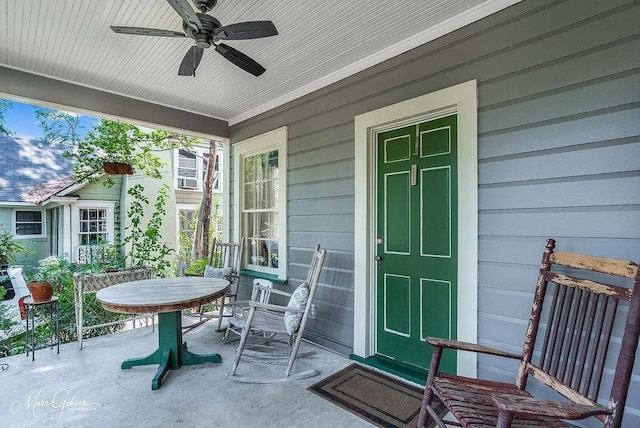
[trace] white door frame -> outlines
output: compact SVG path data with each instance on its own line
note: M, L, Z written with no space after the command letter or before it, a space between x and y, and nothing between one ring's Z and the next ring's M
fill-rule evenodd
M365 358L375 354L376 346L375 292L376 278L374 258L376 246L376 154L375 145L377 134L383 131L426 120L449 113L456 113L458 117L458 156L458 293L457 340L477 343L478 210L477 95L477 80L472 80L451 87L355 116L355 218L366 220L355 222L354 321L354 354ZM459 375L476 377L477 361L475 353L457 352L457 371Z

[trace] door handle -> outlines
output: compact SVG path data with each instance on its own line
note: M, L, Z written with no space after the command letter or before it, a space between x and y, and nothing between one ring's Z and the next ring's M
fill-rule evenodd
M382 260L383 260L382 256L378 255L376 256L375 257L376 263L377 265L377 269L380 270L382 269Z

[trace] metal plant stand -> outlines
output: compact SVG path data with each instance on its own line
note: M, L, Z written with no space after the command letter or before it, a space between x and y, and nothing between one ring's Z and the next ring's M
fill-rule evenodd
M47 305L49 310L49 317L48 321L49 325L49 335L48 344L52 350L55 345L57 348L57 353L59 353L59 312L58 297L52 297L50 300L42 302L34 302L31 297L24 298L24 302L26 313L26 338L27 342L26 347L26 354L28 357L31 350L32 362L35 358L35 350L38 349L35 328L35 316L36 308L39 306ZM55 331L53 324L55 320Z

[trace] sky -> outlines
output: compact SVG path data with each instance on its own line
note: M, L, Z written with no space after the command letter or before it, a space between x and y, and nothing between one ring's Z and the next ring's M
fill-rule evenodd
M6 127L13 132L15 137L30 139L37 139L42 137L42 132L37 123L35 112L36 105L25 104L13 101L12 103L13 107L6 111L4 115ZM82 129L79 135L84 135L90 128L93 122L98 120L94 117L83 115L80 118L80 126Z

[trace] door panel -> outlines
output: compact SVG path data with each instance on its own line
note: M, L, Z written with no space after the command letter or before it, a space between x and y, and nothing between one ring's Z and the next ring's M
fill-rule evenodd
M456 116L452 115L378 134L377 146L377 211L378 265L376 303L376 335L377 353L401 362L427 369L431 356L431 349L424 341L425 336L456 337L457 258L457 198L456 139L457 131ZM446 352L443 356L443 369L455 372L455 352Z
M421 170L420 183L420 207L422 220L421 225L421 238L420 247L422 256L445 257L451 257L451 207L450 166L430 168Z
M410 277L397 275L385 275L384 312L384 328L387 333L395 334L406 337L410 337L410 323L409 314L405 309L410 303Z
M407 171L385 174L385 190L384 195L385 217L385 225L384 225L386 240L385 250L387 253L404 254L409 254L410 250L411 235L410 208L410 175ZM387 189L393 189L389 192Z

